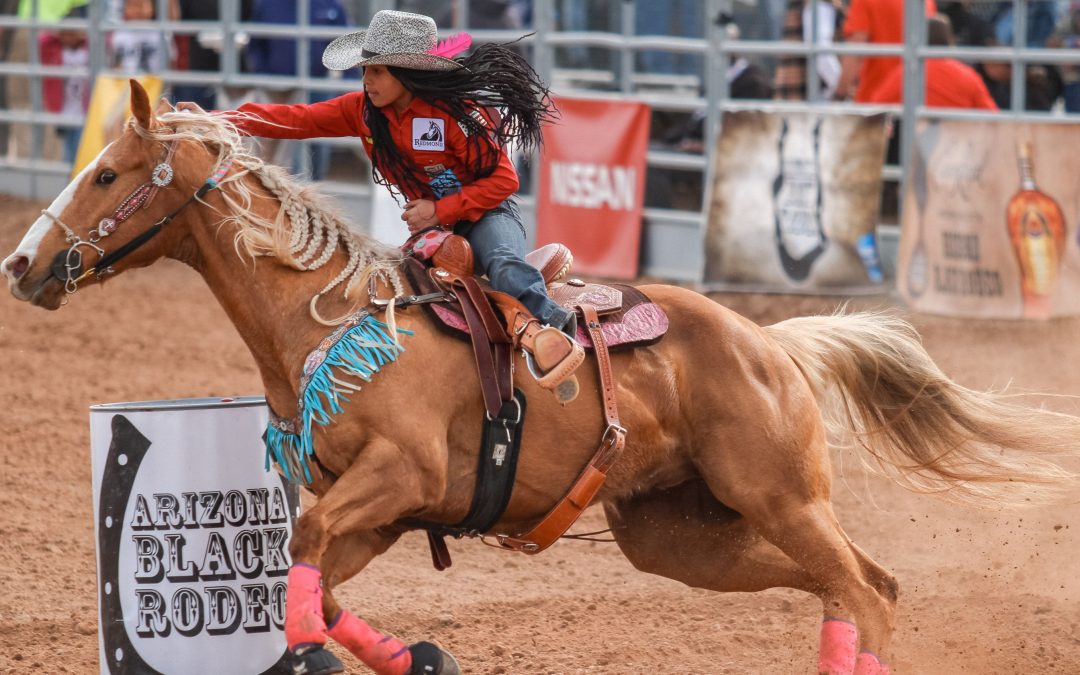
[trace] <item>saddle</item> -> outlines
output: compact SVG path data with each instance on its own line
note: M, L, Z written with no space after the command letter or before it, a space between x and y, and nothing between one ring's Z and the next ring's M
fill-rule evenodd
M408 527L427 530L435 567L441 570L451 565L444 536L485 536L500 518L510 498L524 408L523 394L513 389L513 353L520 348L531 375L565 405L577 397L578 387L574 371L584 361L586 349L595 352L600 378L602 405L607 424L598 450L563 499L528 533L518 536L494 533L499 548L533 554L544 550L565 533L592 500L623 447L626 430L620 425L608 347L627 349L655 343L667 332L668 318L661 308L632 286L592 284L568 277L573 256L563 244L550 244L528 254L525 260L541 272L553 300L576 313L579 320L573 340L556 328L542 326L517 299L491 289L486 282L474 276L474 264L467 240L442 231L420 234L403 247L411 254L402 265L414 291L412 301L424 305L441 329L472 344L483 395L486 415L476 493L468 515L460 524L448 525L413 519L402 521ZM418 302L419 298L437 298L448 301Z

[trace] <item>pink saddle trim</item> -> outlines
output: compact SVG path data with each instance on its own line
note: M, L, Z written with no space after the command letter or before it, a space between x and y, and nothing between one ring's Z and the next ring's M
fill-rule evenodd
M817 673L821 675L852 675L856 665L856 658L858 647L858 635L855 625L847 621L839 619L825 619L821 628L819 661Z
M665 312L656 304L649 302L634 306L624 314L621 321L602 324L602 329L609 347L658 339L665 334L669 326L669 320ZM431 307L445 324L457 330L468 333L468 326L461 315L443 306L435 304ZM575 340L585 348L591 349L594 345L583 326L579 325Z
M446 238L450 236L452 232L439 229L431 229L409 238L401 248L402 252L407 255L411 254L419 260L429 260L442 245Z
M871 652L863 650L858 654L854 671L854 675L890 675L890 670L889 666L879 660L877 656Z
M658 339L665 334L669 326L669 320L665 312L656 303L648 302L639 304L626 311L620 321L616 322L603 323L601 327L609 347ZM584 327L579 324L576 335L576 341L585 348L593 348L592 341Z

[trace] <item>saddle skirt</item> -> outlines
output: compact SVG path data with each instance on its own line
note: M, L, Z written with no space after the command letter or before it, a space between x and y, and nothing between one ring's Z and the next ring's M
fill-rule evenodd
M548 293L559 305L572 309L578 304L585 303L595 305L609 349L615 351L654 344L666 334L670 322L663 309L635 287L622 284L608 285L589 283L576 279L570 279L563 283L549 283ZM463 339L468 339L469 328L460 308L451 304L436 303L424 305L445 329ZM418 295L436 292L439 288L431 279L424 264L409 257L405 264L406 275ZM588 350L594 347L585 326L579 324L575 338L577 343ZM560 262L559 276L564 276L568 270L569 262ZM530 263L538 258L535 254L545 250L540 249L529 256Z

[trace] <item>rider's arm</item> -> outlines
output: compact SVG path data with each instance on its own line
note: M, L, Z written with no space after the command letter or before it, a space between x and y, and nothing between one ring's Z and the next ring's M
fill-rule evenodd
M333 99L313 104L262 104L248 103L241 106L229 117L239 129L249 135L270 138L301 139L309 138L359 136L364 93L354 92Z

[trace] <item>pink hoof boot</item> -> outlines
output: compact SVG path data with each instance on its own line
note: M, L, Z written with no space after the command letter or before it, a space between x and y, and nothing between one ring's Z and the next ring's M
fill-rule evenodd
M876 655L871 652L863 650L859 653L856 662L854 675L890 675L890 670L888 666L880 661Z
M318 568L302 563L296 563L290 569L287 581L285 635L288 646L294 653L311 646L320 646L326 643L326 627L322 613L322 590L320 584L321 573Z
M368 624L345 610L341 610L330 624L328 631L329 636L345 647L355 656L379 675L408 675L412 666L412 655L407 645L393 636L385 635L374 629Z
M819 675L851 675L855 671L858 642L857 630L854 624L840 619L827 619L822 623L818 671Z

